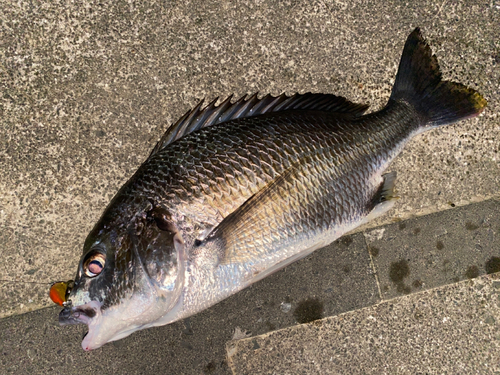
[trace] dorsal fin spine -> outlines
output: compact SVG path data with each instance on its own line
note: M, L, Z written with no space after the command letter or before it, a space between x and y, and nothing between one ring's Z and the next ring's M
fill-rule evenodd
M203 99L190 111L185 114L173 125L167 130L153 150L150 157L176 140L190 133L209 126L240 118L256 116L267 113L284 111L289 110L318 110L348 114L354 117L360 116L369 106L350 102L344 98L328 94L316 94L308 93L289 96L282 94L275 97L269 94L258 100L258 92L246 99L247 95L244 95L233 103L231 103L232 95L216 106L217 98L202 108L204 101Z

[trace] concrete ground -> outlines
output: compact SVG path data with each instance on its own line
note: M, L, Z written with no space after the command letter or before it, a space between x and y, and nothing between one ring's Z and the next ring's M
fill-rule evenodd
M233 374L438 374L500 374L500 336L499 332L500 306L500 280L498 273L494 278L484 277L413 295L354 312L276 331L253 338L242 339L228 344L228 357Z
M64 373L77 364L91 372L119 370L134 373L162 372L173 373L228 372L224 346L237 326L257 335L306 321L300 317L325 317L362 308L384 309L377 304L391 298L439 286L470 304L477 300L460 291L465 284L452 284L497 269L499 227L493 224L500 183L500 110L500 5L493 1L447 2L356 1L352 2L298 1L207 2L195 1L173 2L3 2L0 6L0 311L2 330L2 367L16 373L43 373L48 369ZM167 126L201 99L253 93L325 92L344 96L355 102L368 102L377 110L388 99L405 38L418 25L438 57L445 78L461 82L480 91L490 103L481 117L426 133L414 139L390 168L398 172L398 201L394 210L371 226L336 243L334 251L323 250L185 322L143 332L88 354L79 351L81 327L56 327L57 310L46 296L51 282L73 278L85 237L110 199L146 157ZM233 365L239 367L237 359L248 358L243 345L231 356ZM448 218L447 225L428 221L430 212ZM443 301L429 291L424 297L438 305ZM495 290L490 278L474 283ZM494 366L471 348L472 357ZM417 294L404 297L399 304L409 303ZM334 256L329 263L315 257ZM432 351L445 354L444 345ZM497 322L494 308L490 315Z

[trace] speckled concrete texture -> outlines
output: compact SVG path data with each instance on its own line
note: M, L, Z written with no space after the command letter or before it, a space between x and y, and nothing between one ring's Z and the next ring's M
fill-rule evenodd
M399 174L398 189L401 196L394 211L377 223L443 209L499 194L500 175L498 157L500 133L499 121L500 71L499 4L488 0L454 3L423 1L402 2L394 0L375 2L357 0L350 2L298 1L150 1L124 1L102 2L85 0L77 2L1 2L0 9L0 242L1 316L24 312L51 304L44 293L37 296L9 292L23 284L24 289L36 284L40 291L52 281L71 279L74 275L84 239L113 195L145 158L166 128L201 98L225 97L230 94L316 92L336 93L356 102L371 102L373 110L381 107L388 99L405 38L415 26L420 26L440 61L445 78L459 81L481 91L490 102L482 117L426 133L413 141L391 168Z
M229 364L234 374L437 374L498 374L500 370L500 276L496 274L454 284L396 299L372 307L255 337L230 342L227 346Z
M489 273L500 272L500 200L492 199L483 202L432 214L366 231L365 235L380 285L381 299L388 299L393 297L477 277Z

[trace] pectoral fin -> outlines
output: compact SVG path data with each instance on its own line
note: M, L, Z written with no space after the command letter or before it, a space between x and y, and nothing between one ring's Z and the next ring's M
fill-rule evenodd
M221 265L246 263L254 265L261 262L268 257L270 262L277 249L281 247L286 247L312 233L313 220L308 212L316 200L324 198L315 187L320 185L317 175L308 173L312 164L319 168L317 161L312 158L308 158L292 165L280 175L251 197L236 210L225 218L204 240L198 244L202 247L210 247L210 251L217 252Z

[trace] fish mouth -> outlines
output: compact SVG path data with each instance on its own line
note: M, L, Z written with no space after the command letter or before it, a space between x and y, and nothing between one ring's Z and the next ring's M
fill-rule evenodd
M66 307L60 312L59 317L59 323L60 325L89 324L92 318L94 318L97 314L96 310L90 306L82 305L83 306L71 307Z
M114 341L127 336L137 329L135 326L128 330L116 330L116 327L121 325L119 321L111 321L105 317L106 313L101 310L102 303L96 301L92 301L82 305L76 306L67 305L59 314L59 324L63 326L65 325L86 324L89 330L83 335L81 344L83 349L87 351L93 350L98 348L110 341Z
M59 314L59 324L62 325L87 324L88 328L88 332L83 336L82 346L84 350L88 351L101 346L103 344L90 344L97 339L95 337L102 319L101 303L97 301L92 301L85 304L73 307L70 305L65 307Z

